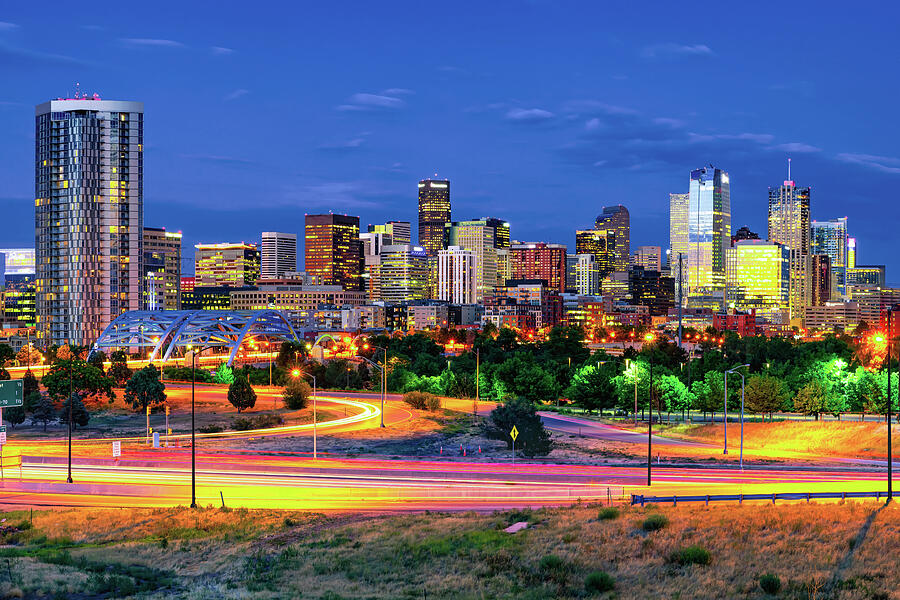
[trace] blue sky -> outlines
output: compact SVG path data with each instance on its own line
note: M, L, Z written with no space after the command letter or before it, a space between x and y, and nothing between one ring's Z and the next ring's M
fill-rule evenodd
M304 213L333 211L359 215L363 224L416 218L416 181L434 173L452 180L453 218L497 216L511 221L513 239L574 243L574 229L589 225L604 205L624 203L632 214L632 244L668 245L668 192L686 192L690 169L710 163L730 171L734 229L745 224L765 237L767 186L781 184L790 155L797 185L811 185L813 219L847 216L863 263L887 263L890 282L900 264L894 257L900 175L896 23L900 9L887 3L828 9L824 3L638 3L510 1L435 3L411 2L262 3L256 7L227 0L214 5L164 1L155 3L93 5L10 3L0 13L0 205L4 219L0 247L33 244L33 105L70 93L76 84L105 98L145 102L145 224L184 231L187 257L196 242L256 240L263 229L302 233Z

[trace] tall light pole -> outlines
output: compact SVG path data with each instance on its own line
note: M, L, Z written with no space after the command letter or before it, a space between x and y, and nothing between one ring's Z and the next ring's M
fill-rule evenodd
M200 348L195 352L192 345L188 344L185 348L191 352L191 489L192 499L190 507L197 508L196 497L196 454L195 449L196 445L195 428L195 371L196 355L212 347Z
M891 381L891 360L892 356L891 349L891 342L893 337L892 322L892 318L893 306L887 309L887 314L888 318L887 323L887 377L888 381L887 386L887 457L888 463L887 500L888 504L892 499L892 443L891 434L892 404Z
M652 373L652 368L653 364L652 357L648 352L649 372L649 400L650 398L648 416L648 450L647 473L647 486L651 486L652 445L652 424L653 396ZM652 342L655 337L651 334L647 334L644 338L647 343Z
M302 372L300 369L294 369L291 374L294 378L302 376L309 377L313 380L313 397L314 407L313 414L314 436L314 443L313 448L314 460L317 460L317 394L316 377L311 374Z
M67 483L73 483L72 472L72 418L73 412L72 408L73 402L73 378L74 356L69 362L69 381L68 418L68 468Z
M724 375L724 416L723 420L724 426L724 449L723 454L728 454L728 447L727 424L727 387L728 371L726 371ZM714 420L714 412L713 414L713 422Z
M741 406L740 423L741 427L740 448L740 467L743 471L743 458L744 426L744 402L745 380L743 373L739 372L738 369L745 368L749 368L749 364L743 364L726 371L726 379L728 373L736 373L742 378L741 395ZM727 390L726 392L726 402L727 400Z
M384 361L382 371L381 410L380 425L381 429L385 427L384 420L384 408L386 393L387 353L388 352L386 348L373 345L369 346L367 343L364 348L370 347L382 350L384 354Z

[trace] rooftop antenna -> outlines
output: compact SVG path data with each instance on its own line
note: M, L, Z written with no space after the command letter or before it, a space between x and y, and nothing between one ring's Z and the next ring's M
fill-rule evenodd
M787 176L788 181L791 181L791 158L788 158L788 178Z
M77 99L79 98L80 90L80 84L81 83L77 82L76 83L74 98Z

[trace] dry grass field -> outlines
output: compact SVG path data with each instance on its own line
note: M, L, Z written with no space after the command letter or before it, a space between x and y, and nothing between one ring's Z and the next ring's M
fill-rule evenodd
M386 599L409 598L459 599L546 598L692 599L697 598L887 599L899 597L900 508L873 503L616 508L583 505L486 515L470 513L387 516L321 514L213 509L111 510L64 510L6 513L0 532L4 545L0 550L0 596L36 598L175 598L196 599L245 598ZM515 534L504 533L503 527L526 520L530 527Z

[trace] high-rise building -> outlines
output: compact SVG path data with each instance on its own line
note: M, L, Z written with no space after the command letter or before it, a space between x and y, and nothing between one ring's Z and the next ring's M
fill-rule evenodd
M689 218L690 194L669 193L670 207L670 240L668 256L669 268L675 280L676 292L676 299L680 296L685 300L687 296L687 263L690 237L688 228ZM681 261L679 264L679 256L681 256Z
M632 256L632 266L640 266L647 270L662 271L662 249L658 246L639 246L637 250Z
M260 254L255 244L249 244L243 243L227 243L199 244L195 245L195 287L241 287L253 285L260 276Z
M429 272L427 255L423 247L410 245L389 245L381 247L380 289L381 299L387 302L398 303L426 299Z
M444 238L444 247L456 246L474 251L476 256L477 303L482 303L492 296L498 280L497 257L498 251L494 246L495 236L495 229L484 220L450 222L446 224ZM512 263L511 252L510 263Z
M446 223L451 222L450 184L449 180L425 179L418 183L418 228L419 245L424 248L429 256L436 256L438 251L445 247L444 231Z
M830 257L827 255L818 255L814 254L809 257L810 272L809 281L810 295L809 306L821 306L830 301L832 296L831 288L832 282L830 263Z
M628 210L622 205L602 207L602 212L595 220L595 230L612 230L614 234L614 245L611 249L613 256L613 271L628 272L630 257L630 216Z
M141 309L142 303L142 232L143 228L142 183L143 104L139 102L106 101L76 93L76 98L54 100L38 105L35 112L35 214L36 302L39 335L45 344L66 344L85 345L93 343L112 320L124 311Z
M577 294L585 296L591 296L600 294L601 282L599 266L592 254L579 254L574 256L576 260L574 268L575 274L575 289Z
M362 275L364 264L358 217L354 216L331 214L319 214L305 216L305 270L308 276L314 277L317 282L323 285L341 285L345 290L358 291L363 289Z
M797 187L794 181L789 176L780 187L770 187L768 191L768 230L767 239L772 242L776 242L788 247L790 254L790 279L789 284L790 292L790 319L796 322L803 319L805 308L811 304L810 272L811 270L810 255L810 187Z
M690 178L690 184L687 228L688 232L688 246L684 276L687 284L687 304L694 307L719 309L723 306L725 287L725 249L730 246L731 235L730 183L728 173L717 168L710 166L692 170ZM674 269L678 256L672 256Z
M368 225L368 233L384 234L390 237L391 242L394 244L406 245L411 244L411 226L410 222L402 221L389 221L384 224Z
M297 270L297 235L293 233L273 232L262 232L261 241L261 265L260 278L266 280L285 278L286 274Z
M847 268L851 269L856 267L857 246L857 242L856 238L852 237L848 237L847 244Z
M21 327L33 327L37 324L35 301L35 251L29 247L19 249L0 249L0 280L2 284L0 288L0 321L6 326L15 325Z
M576 230L576 254L592 254L602 279L614 271L617 259L615 238L617 233L612 229Z
M509 279L512 279L512 274L510 254L509 248L495 249L497 262L496 271L496 287L503 287Z
M494 217L482 217L480 220L484 222L487 226L493 230L493 245L495 249L506 249L510 247L510 223Z
M812 221L810 228L810 239L811 253L829 255L831 262L832 288L832 299L837 300L847 297L846 284L846 277L848 261L848 245L847 216L826 221Z
M674 307L675 298L674 281L673 277L663 276L659 270L647 269L638 265L630 267L628 274L628 287L631 298L631 304L637 306L646 306L650 315L655 316L667 315L669 310Z
M788 324L790 280L790 250L785 246L776 242L756 240L743 240L726 249L727 265L727 308L748 312L752 311L769 322L775 324Z
M747 240L756 240L760 239L759 234L750 230L748 226L742 226L733 233L731 245L735 245L738 241Z
M458 304L475 304L477 299L476 252L456 246L451 246L439 251L437 259L437 289L436 298Z
M182 233L168 231L164 228L143 227L143 244L145 284L145 308L149 310L180 310L180 291L182 244Z
M549 290L564 294L566 283L566 246L562 244L550 244L542 242L533 243L519 243L510 245L510 261L513 280L544 280Z

